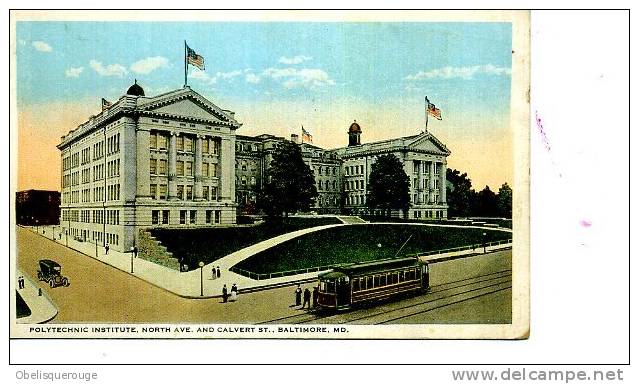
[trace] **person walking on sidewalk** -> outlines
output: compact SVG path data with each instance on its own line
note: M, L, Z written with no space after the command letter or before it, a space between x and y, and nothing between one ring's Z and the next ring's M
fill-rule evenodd
M24 277L22 276L21 275L18 279L18 288L20 289L24 289L25 285L24 281Z
M217 266L216 275L217 278L220 278L221 276L220 268L221 267Z
M216 271L216 269L213 265L212 270L212 280L215 280L217 276Z
M296 289L295 292L295 306L300 306L302 303L302 290L299 284L298 284Z
M224 284L222 290L222 295L223 303L226 303L228 300L228 291L226 285L227 284Z
M311 297L311 293L309 289L307 288L306 288L303 293L304 299L302 306L302 310L308 303L308 309L312 308L311 307L311 301L310 303Z
M230 301L235 302L237 299L238 289L235 283L232 285L231 292L231 296Z
M108 255L109 247L109 246L107 243L105 246L105 255Z
M313 304L313 308L316 308L318 305L318 301L319 291L317 286L316 285L313 289L312 296Z

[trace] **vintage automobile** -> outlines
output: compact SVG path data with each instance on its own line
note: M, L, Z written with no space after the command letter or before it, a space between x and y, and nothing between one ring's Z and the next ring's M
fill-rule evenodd
M59 286L69 286L70 283L67 277L63 277L61 273L61 266L54 261L46 259L42 260L39 260L39 269L37 275L39 280L47 282L50 286L52 288Z

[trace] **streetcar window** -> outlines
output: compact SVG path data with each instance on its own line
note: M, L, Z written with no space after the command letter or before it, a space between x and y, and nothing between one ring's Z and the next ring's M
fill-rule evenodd
M396 273L392 273L391 276L392 281L391 279L392 284L396 284L398 281L398 274Z
M421 271L418 267L416 270L416 278L418 281L421 277Z
M331 281L328 281L326 284L326 292L329 293L334 293L335 291L335 282Z
M380 285L383 286L387 285L387 280L386 275L382 275L380 278Z
M399 274L399 282L403 282L404 280L404 271L400 271Z
M406 274L407 275L406 278L408 280L414 280L415 278L415 274L414 270L410 269L412 270L407 271Z
M353 281L353 292L359 291L359 280L358 278L354 278Z
M320 282L320 291L325 292L326 292L326 282L322 282L324 281Z
M375 287L379 287L380 285L380 277L379 275L375 275L374 278L374 285Z
M372 289L373 287L373 278L370 276L368 276L367 279L367 289Z

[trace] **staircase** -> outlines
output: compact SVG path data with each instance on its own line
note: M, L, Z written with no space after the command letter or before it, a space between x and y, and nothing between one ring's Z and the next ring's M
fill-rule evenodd
M367 221L366 221L361 218L357 216L338 216L338 219L342 221L343 223L348 224L360 224L367 223Z
M145 229L139 229L138 248L138 257L151 262L179 271L180 267L179 261L162 244Z

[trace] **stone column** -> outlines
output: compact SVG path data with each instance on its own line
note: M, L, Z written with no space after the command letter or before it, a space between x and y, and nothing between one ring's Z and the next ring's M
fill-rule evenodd
M196 139L195 148L195 174L194 178L195 182L194 189L194 200L203 200L203 194L202 171L202 142L203 136L197 135Z
M222 200L229 200L234 201L235 197L234 167L235 151L235 137L230 138L223 138L220 142L218 161L218 169L219 173L218 177L219 183L219 195Z
M171 132L170 134L168 150L168 200L177 200L177 184L176 173L177 151L177 132Z
M439 163L440 167L440 196L441 204L445 204L446 202L446 170L447 168L446 163Z
M428 202L433 204L434 200L435 180L435 161L431 161L430 163L429 172L429 188L428 197L429 195Z
M421 160L417 160L418 167L417 186L416 190L418 199L416 204L422 204L424 203L423 194L423 169L425 165L425 162Z
M149 188L150 180L150 151L149 146L150 130L139 127L136 132L137 150L137 177L136 198L150 198L150 192Z

